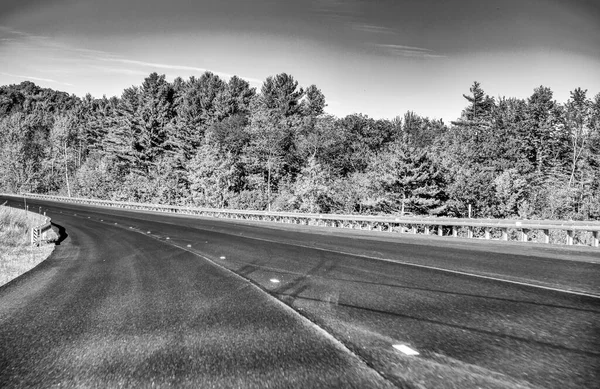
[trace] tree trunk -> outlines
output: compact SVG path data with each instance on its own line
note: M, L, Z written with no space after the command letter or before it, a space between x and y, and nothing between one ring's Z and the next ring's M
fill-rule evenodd
M71 197L71 193L70 188L68 174L68 168L67 161L68 163L67 154L67 145L65 141L64 148L64 154L65 170L66 186L67 184L68 197Z
M271 151L269 151L268 164L268 179L267 190L268 210L270 213L271 209Z
M583 124L580 124L576 132L573 136L573 150L572 167L568 187L571 188L574 182L575 174L578 161L585 147L586 143L586 138L584 137L584 133ZM581 140L581 145L578 150L579 137Z
M404 216L405 210L405 201L406 197L405 193L402 194L403 198L402 196L401 211L401 216Z

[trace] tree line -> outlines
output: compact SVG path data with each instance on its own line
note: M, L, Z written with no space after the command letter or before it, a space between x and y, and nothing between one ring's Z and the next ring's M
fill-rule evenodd
M466 217L469 204L475 217L573 219L600 220L600 93L592 98L581 87L572 91L567 102L558 104L549 88L540 85L527 99L489 97L476 81L465 95L465 107L456 121L448 124L409 112L390 120L354 114L339 118L325 113L326 98L317 86L301 87L292 76L284 73L267 78L258 91L238 76L225 81L209 71L198 78L166 80L164 75L152 73L139 85L125 89L120 97L83 98L50 89L41 88L30 82L0 87L0 191L15 193L24 192L49 193L105 199L226 208L329 213L392 214L411 212L416 214Z

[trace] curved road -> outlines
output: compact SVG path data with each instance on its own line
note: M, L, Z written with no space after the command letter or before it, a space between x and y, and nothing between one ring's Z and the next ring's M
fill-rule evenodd
M0 288L0 387L300 387L511 388L519 387L596 388L600 379L600 253L592 250L384 235L373 233L234 222L28 200L32 207L42 206L67 236L42 265ZM421 353L415 356L404 354L393 346L404 345ZM8 198L11 206L22 206L22 200Z

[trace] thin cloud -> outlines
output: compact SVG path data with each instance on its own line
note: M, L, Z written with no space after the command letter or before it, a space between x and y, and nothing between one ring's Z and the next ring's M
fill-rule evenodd
M395 30L387 27L369 24L359 23L352 23L351 28L355 30L371 33L382 34L395 34L396 32Z
M412 46L401 45L389 44L374 44L377 46L381 48L391 49L396 50L408 50L424 52L429 52L433 51L431 49L423 48Z
M383 38L383 35L394 36L398 36L398 31L393 28L383 26L363 18L364 12L360 12L369 4L367 0L313 0L313 9L317 12L331 18L341 19L346 25L350 29L375 35L379 35L379 37L372 36L372 39ZM438 54L430 49L413 46L404 45L363 42L363 43L388 56L395 56L415 58L444 58L445 55Z
M7 26L0 25L0 31L17 36L31 39L44 40L50 39L50 37L46 36L32 34L22 31L13 29Z
M341 20L349 28L358 31L374 34L397 34L397 31L393 28L383 26L373 23L372 20L363 19L365 7L370 3L364 0L313 0L313 10L318 13L332 19Z
M0 41L9 41L22 42L27 45L33 45L29 47L35 49L40 48L54 50L73 52L88 54L102 55L109 56L113 54L105 51L80 48L71 46L60 42L55 41L51 38L46 36L31 34L23 31L17 30L4 26L0 26L0 31L3 31L13 36L6 38L2 38ZM25 49L27 46L23 46Z
M7 26L1 25L0 26L0 31L4 31L3 32L12 34L17 35L27 36L29 34L16 30L15 30Z
M407 57L418 58L445 58L445 55L437 54L434 51L430 49L412 46L391 44L372 44L373 46L387 54L392 55Z
M132 75L146 76L149 74L148 73L144 71L118 67L111 67L103 66L91 65L92 68L97 69L101 71L112 73L117 73L121 74Z
M360 1L354 0L315 0L313 4L313 9L318 13L322 14L338 19L348 19L353 17L359 14Z
M202 73L210 71L217 75L230 79L233 75L231 74L198 67L179 65L174 65L141 61L122 58L119 58L117 54L101 50L96 50L76 47L55 41L48 37L30 34L30 33L14 29L0 24L0 32L3 32L9 36L2 39L18 41L22 41L22 45L21 49L35 50L42 49L75 54L79 61L82 59L87 60L118 63L128 65L155 68L153 69L180 70ZM138 69L132 69L120 67L109 67L101 66L88 62L86 66L105 71L110 71L123 74L138 75L143 75L147 73ZM253 84L260 85L263 81L255 78L238 76ZM48 79L37 79L40 81L54 82L65 85L72 85ZM20 76L22 78L36 79L32 77ZM71 59L76 60L71 54Z
M70 86L73 86L73 84L63 82L51 79L32 76L22 75L12 74L10 73L0 72L1 75L9 76L10 77L21 78L30 80L48 82L53 83Z
M75 52L86 54L98 55L102 55L110 57L111 56L115 56L115 54L106 51L100 50L87 49L70 47L62 44L55 44L55 47L58 49Z
M140 66L153 68L157 69L178 70L190 71L194 72L203 73L209 71L217 75L227 78L230 78L234 75L227 73L215 71L205 68L182 65L175 65L159 63L141 61L137 60L133 60L121 58L110 58L96 57L96 59L103 61L107 61ZM254 78L238 76L249 82L259 84L263 81Z

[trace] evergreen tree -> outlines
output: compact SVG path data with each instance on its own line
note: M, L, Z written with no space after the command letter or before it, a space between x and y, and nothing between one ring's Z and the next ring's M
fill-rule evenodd
M305 94L304 90L298 87L298 83L292 76L285 73L282 73L275 76L267 78L263 84L261 90L261 100L267 110L271 111L273 115L280 117L287 117L298 113L301 108L300 100Z
M545 172L547 168L556 162L561 155L561 145L564 140L558 130L559 125L561 118L557 103L553 99L553 92L548 88L541 86L534 90L533 94L527 101L526 116L526 120L521 137L524 142L524 152L531 163L539 173Z
M326 106L326 102L325 97L321 91L314 84L309 86L306 90L305 95L305 100L302 101L303 107L304 115L310 117L316 117L323 114Z
M382 153L371 160L369 170L373 184L378 190L380 201L379 208L386 212L402 212L406 209L417 214L430 214L437 215L445 213L447 196L445 189L445 179L441 168L433 161L425 150L410 147L396 143L386 152Z

